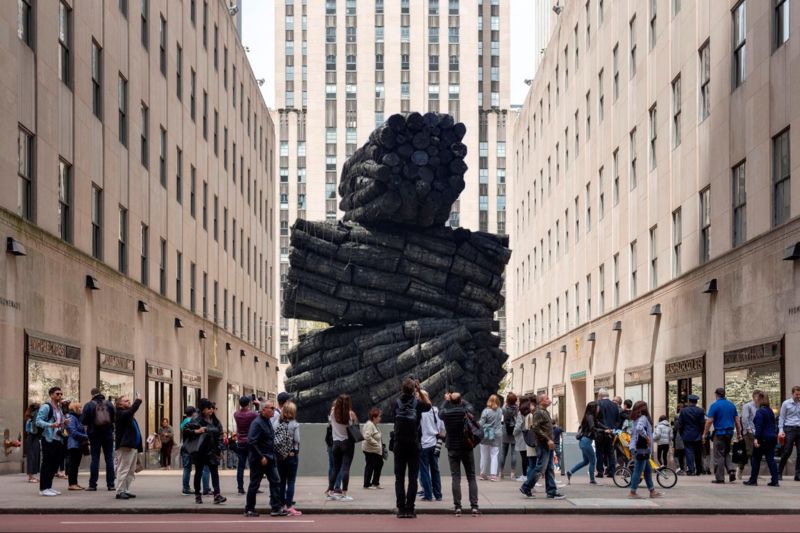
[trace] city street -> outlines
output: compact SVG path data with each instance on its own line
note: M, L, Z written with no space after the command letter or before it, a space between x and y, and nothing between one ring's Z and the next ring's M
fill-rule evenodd
M760 531L792 531L797 529L797 515L689 516L633 516L611 515L575 516L530 515L522 517L511 515L485 515L477 518L436 515L421 516L415 520L401 520L389 515L317 515L278 519L265 517L249 519L227 515L199 515L195 514L119 516L115 515L71 515L48 516L13 515L5 516L0 524L0 531L29 532L39 531L80 532L93 533L113 530L120 533L145 531L149 533L166 532L170 533L245 530L256 531L358 533L379 531L383 533L396 532L486 532L555 531L562 532L619 531L664 532L670 531L705 532L724 531L728 533Z

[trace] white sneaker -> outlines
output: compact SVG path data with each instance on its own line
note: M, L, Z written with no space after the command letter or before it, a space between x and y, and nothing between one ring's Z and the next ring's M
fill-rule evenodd
M338 501L342 499L343 495L340 493L331 493L327 496L327 500L332 501Z
M339 498L339 501L352 501L355 499L351 496L348 495L344 495Z
M58 493L52 489L47 489L40 491L40 496L52 497L56 496L60 493Z
M515 481L522 482L526 481L528 477L524 476L521 475L515 479Z

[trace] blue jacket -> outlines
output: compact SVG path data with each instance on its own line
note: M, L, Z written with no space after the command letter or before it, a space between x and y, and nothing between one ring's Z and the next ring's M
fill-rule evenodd
M677 424L682 439L685 443L694 442L701 441L705 423L705 412L701 407L694 405L690 405L681 409Z
M82 443L88 439L88 435L81 421L74 414L70 413L67 417L68 440L67 449L75 449L80 448Z
M252 421L248 434L249 462L260 462L264 456L270 461L275 461L274 440L274 430L270 421L261 414Z
M777 439L776 421L774 413L769 407L763 406L758 409L755 415L753 423L755 427L754 438L760 440L773 439Z
M36 426L40 428L42 437L45 441L50 442L56 441L59 442L63 442L63 438L60 429L50 427L50 424L56 422L56 415L52 409L50 401L42 404L37 414L35 422Z

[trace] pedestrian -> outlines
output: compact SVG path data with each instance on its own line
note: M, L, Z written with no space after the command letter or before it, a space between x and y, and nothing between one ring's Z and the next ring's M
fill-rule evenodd
M91 454L89 482L86 491L96 491L99 478L100 454L102 453L105 464L105 472L107 491L115 491L114 444L114 428L115 412L113 403L102 394L99 388L95 387L91 391L92 398L83 407L81 416L83 425L87 427Z
M528 468L527 446L526 446L523 433L525 418L530 412L531 403L529 397L523 397L519 402L519 408L516 415L513 433L515 441L515 448L518 452L520 456L520 475L513 481L525 481Z
M43 404L38 411L35 423L41 431L41 438L42 464L39 482L40 496L58 496L60 492L52 488L53 480L65 453L65 440L63 432L65 427L65 420L61 407L63 394L60 387L55 386L48 389L49 401Z
M563 430L556 420L553 421L553 439L555 444L554 459L554 468L558 470L561 476L565 475L565 469L563 459L563 442L562 440Z
M182 483L182 495L187 496L193 495L193 490L190 489L190 484L192 468L192 462L191 457L186 450L186 446L187 440L191 440L192 436L186 433L186 426L191 420L197 411L196 407L189 405L184 410L184 417L179 426L182 442L180 453L183 468ZM201 478L203 491L203 495L211 495L208 468L203 468Z
M673 439L673 429L669 423L667 415L660 415L658 424L655 426L653 437L654 443L657 447L657 457L658 461L661 466L668 466L668 459L670 443Z
M771 408L768 396L760 390L756 402L759 407L753 418L754 429L753 434L753 454L751 460L751 471L749 479L742 484L756 486L762 457L765 458L771 475L771 480L768 486L779 487L779 470L774 458L777 441L776 423L775 416Z
M294 498L295 486L299 462L300 436L300 426L296 420L297 412L296 404L290 400L286 400L283 406L278 426L274 428L275 432L275 443L278 471L280 479L280 496L284 504L283 509L291 516L299 516L303 513L294 507ZM286 450L285 455L282 450Z
M248 434L251 424L260 414L251 408L252 398L246 395L239 397L239 409L235 411L233 415L236 426L236 453L238 457L236 478L237 482L238 494L245 495L244 484L244 472L248 462Z
M77 401L73 401L69 403L69 413L66 420L66 428L68 433L67 446L67 451L68 459L67 463L68 485L68 490L75 491L85 490L86 489L78 484L78 473L83 455L84 449L88 450L89 444L89 438L85 428L81 420L81 404Z
M727 399L725 389L721 387L716 389L715 394L717 399L709 408L703 433L702 440L706 443L709 430L713 423L714 430L713 443L713 454L715 478L712 483L721 484L725 482L725 473L729 475L729 482L736 482L736 472L733 466L731 455L731 444L735 430L737 438L741 438L741 422L735 405Z
M516 469L516 450L514 432L513 434L517 415L519 411L518 402L518 396L511 391L506 397L502 415L503 415L502 448L500 455L500 460L499 469L500 479L502 479L504 474L504 468L507 457L510 451L511 460L510 477L514 480Z
M473 449L464 437L466 419L473 416L471 405L462 399L461 394L455 391L451 391L444 394L444 402L441 407L440 414L445 426L445 445L447 449L449 465L451 473L451 484L455 515L460 516L462 512L461 473L462 465L468 484L468 494L472 517L476 517L480 515L478 500L478 487L475 468Z
M377 407L372 407L368 414L368 419L361 429L363 439L362 446L362 450L365 458L364 483L364 489L383 489L380 485L380 477L384 461L384 450L385 446L382 442L382 435L380 430L377 425L380 423L382 414L381 409Z
M595 401L591 401L587 405L582 419L579 428L577 436L580 450L582 454L582 461L574 465L567 473L568 484L571 484L571 477L582 468L588 466L590 484L596 485L595 474L595 468L596 456L593 445L599 434L609 431L599 420L599 404Z
M697 405L699 397L693 394L688 396L688 405L682 408L679 415L677 424L679 433L685 447L687 470L688 475L701 475L704 471L702 456L702 437L705 421L705 411Z
M754 418L756 413L759 408L759 402L764 393L760 389L755 389L752 394L752 400L742 405L741 415L742 435L745 445L747 457L753 458L754 424ZM738 465L737 474L738 478L742 479L746 461Z
M420 494L422 501L431 502L434 498L437 502L442 500L441 479L439 466L440 452L445 431L444 424L439 415L439 409L433 405L430 410L421 415L421 429L422 433L421 440L420 466L419 479L422 490ZM426 397L428 392L422 391Z
M596 477L601 478L604 476L613 477L614 470L616 469L616 456L612 447L613 441L613 437L605 433L598 435L595 443L597 454L597 473ZM622 422L620 405L609 399L609 393L607 389L603 388L598 390L599 421L604 427L612 429L620 429ZM621 405L621 398L617 397L620 401Z
M39 483L39 479L35 476L39 475L41 467L41 441L42 429L35 424L36 418L41 405L39 402L31 402L28 406L24 414L25 427L24 425L26 445L25 444L26 456L26 472L29 483Z
M684 403L679 403L676 408L676 415L672 422L673 434L673 456L678 468L676 472L679 475L686 475L686 464L685 445L678 429L677 419L684 406Z
M184 430L184 436L189 438L187 445L192 461L195 467L194 486L195 501L199 504L203 503L201 491L201 478L203 469L208 468L213 488L213 504L222 504L227 500L221 493L219 474L219 468L223 430L221 424L214 413L215 408L213 403L208 398L201 398L198 403L198 410L186 426Z
M564 495L558 492L554 474L554 457L555 445L553 433L553 422L547 409L551 404L549 396L545 393L538 394L536 409L529 415L528 430L533 432L536 444L536 463L534 468L530 467L526 481L520 486L520 491L527 497L533 497L532 490L535 486L540 476L544 475L547 498L552 499L564 499Z
M126 395L118 397L115 403L115 439L117 464L116 477L116 499L126 500L137 496L129 491L135 477L135 471L137 463L137 454L143 451L142 435L135 415L142 402L141 396L137 391L133 404Z
M500 408L500 402L497 395L492 394L487 401L486 406L482 412L479 423L483 431L483 437L480 444L480 479L484 480L497 481L499 452L503 437L503 414Z
M276 517L289 515L283 507L284 503L281 496L280 487L280 482L275 451L275 435L271 420L274 414L274 406L271 400L265 400L260 406L260 415L251 423L248 435L250 481L247 492L244 516L249 517L258 517L259 513L255 511L256 498L262 479L266 476L269 484L271 516Z
M779 430L778 439L782 444L783 451L780 460L779 473L782 478L785 467L792 453L792 447L796 448L797 452L795 459L795 470L794 481L800 481L800 386L793 386L791 392L791 397L782 403L779 413Z
M653 472L650 463L651 451L653 440L653 428L647 403L643 401L637 401L632 408L629 418L632 424L631 437L629 448L635 460L634 468L631 477L630 491L628 497L635 499L640 497L637 493L638 486L643 476L651 498L663 497L663 493L656 491L652 479Z
M174 445L174 431L168 418L163 418L161 422L161 427L158 435L161 443L160 454L160 464L162 469L171 469L172 452Z
M395 487L397 511L397 518L416 518L415 507L415 502L417 490L417 479L419 474L421 445L421 415L431 409L431 405L427 395L421 392L418 381L411 377L407 377L402 382L400 396L395 400L393 408L394 422L393 440ZM408 488L405 484L406 473L408 478Z
M630 432L632 425L631 416L632 412L633 400L627 399L622 403L620 397L616 397L615 400L620 400L621 404L620 419L620 424L619 429L626 432Z
M292 396L287 392L282 392L277 395L277 404L275 407L273 418L271 420L274 429L276 428L280 421L280 417L283 408L286 402L291 400Z
M333 446L332 426L330 422L327 425L325 437L325 442L327 451L328 463L328 477L335 476L334 488L337 492L341 490L342 478L341 472L336 472L334 469ZM329 497L334 494L334 490L325 489L325 497ZM331 408L335 405L334 401Z
M353 412L350 396L342 393L335 401L329 417L332 433L332 446L333 470L329 472L328 499L332 501L353 501L352 497L347 494L349 483L349 474L354 454L354 441L349 437L348 427L358 423L357 415ZM340 490L335 488L335 480L341 474L342 482Z

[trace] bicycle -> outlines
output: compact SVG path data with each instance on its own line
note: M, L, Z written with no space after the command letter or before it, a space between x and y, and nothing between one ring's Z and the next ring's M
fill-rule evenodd
M666 466L659 465L651 456L649 461L657 482L663 489L670 489L676 485L678 480L678 476L674 470ZM617 467L614 473L613 478L615 485L621 488L625 488L629 487L631 483L635 460L631 460L627 464Z

